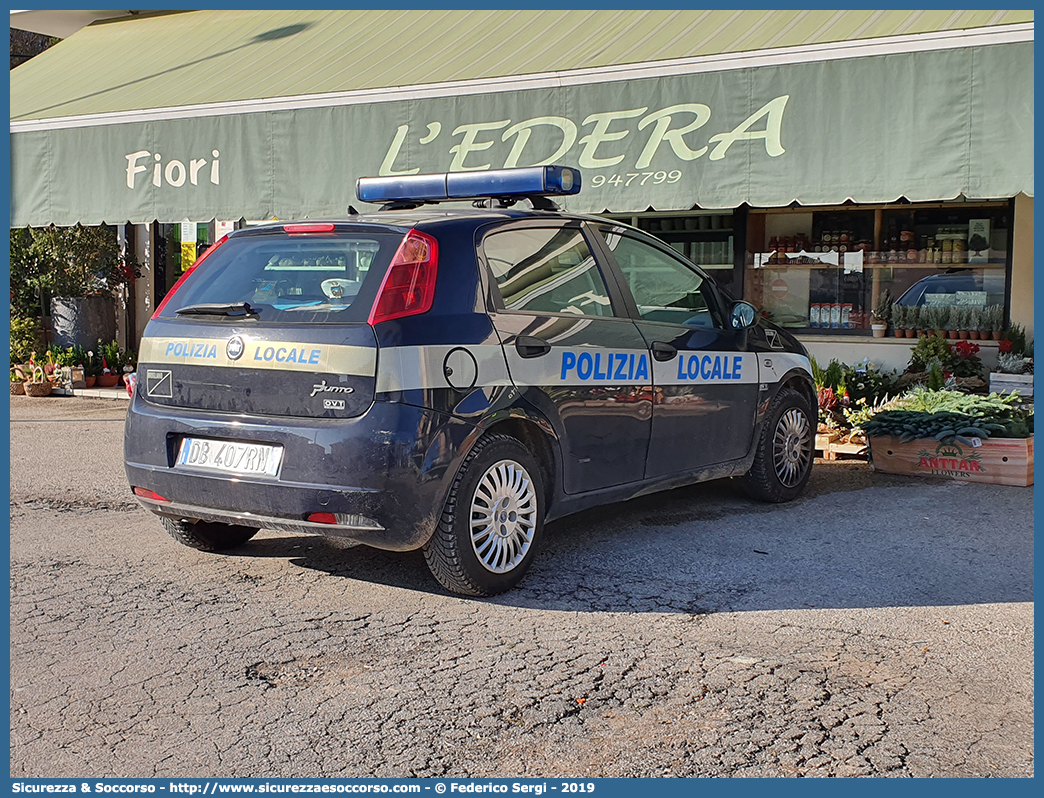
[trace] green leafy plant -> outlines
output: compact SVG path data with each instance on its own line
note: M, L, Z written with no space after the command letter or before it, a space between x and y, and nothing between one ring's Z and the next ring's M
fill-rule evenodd
M985 396L917 388L884 405L867 419L862 420L862 427L869 436L891 435L899 438L904 443L914 439L931 437L943 442L959 441L968 445L972 436L984 439L991 437L1027 437L1033 433L1033 410L1020 406L1018 395L1003 396L995 393Z
M51 298L111 294L124 284L132 283L141 273L132 255L121 253L114 228L105 226L87 227L77 225L73 227L22 228L11 231L11 303L19 317L33 317L47 314Z
M937 358L930 363L928 370L927 386L929 390L940 391L944 389L946 384L946 379L941 362Z
M1010 352L1016 355L1023 356L1027 347L1025 331L1022 325L1016 323L1012 323L1004 334L1001 340L1010 342Z
M934 333L919 338L912 351L907 371L921 372L928 371L931 363L938 362L942 370L951 370L954 358L951 348L946 339Z
M968 331L968 308L960 306L953 306L950 311L949 325L948 330Z
M63 348L53 344L46 349L49 357L56 367L71 367L77 364L76 354L73 348Z
M35 318L17 317L12 312L10 334L10 363L15 364L27 363L33 352L42 348L41 333L39 324Z

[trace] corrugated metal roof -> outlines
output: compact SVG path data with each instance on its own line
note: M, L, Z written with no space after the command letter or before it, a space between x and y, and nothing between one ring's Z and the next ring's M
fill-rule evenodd
M13 121L403 86L574 70L776 48L1033 22L1033 11L826 11L571 10L567 11L196 11L93 24L11 72L11 117Z

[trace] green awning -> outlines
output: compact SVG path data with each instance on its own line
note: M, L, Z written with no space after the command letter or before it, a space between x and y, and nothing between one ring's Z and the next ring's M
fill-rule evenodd
M613 211L805 204L1015 196L1033 192L1033 37L1031 12L773 11L486 11L199 11L92 25L11 72L12 225L194 220L344 215L360 175L467 170L551 162L580 166L585 186L570 210Z

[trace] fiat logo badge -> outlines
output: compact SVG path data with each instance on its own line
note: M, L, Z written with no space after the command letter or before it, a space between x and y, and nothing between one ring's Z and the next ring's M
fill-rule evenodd
M229 359L234 361L240 358L245 350L245 346L243 340L240 336L233 336L228 342L226 346L226 354Z

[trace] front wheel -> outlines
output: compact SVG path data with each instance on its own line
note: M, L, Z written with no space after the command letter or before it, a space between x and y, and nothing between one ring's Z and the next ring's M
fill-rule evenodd
M208 552L216 552L233 548L246 542L256 535L259 529L213 522L181 520L162 518L162 524L170 536L180 543L189 547Z
M542 532L544 508L543 484L538 464L526 448L516 439L503 435L492 435L481 440L467 456L451 487L441 519L432 537L423 548L426 563L437 580L450 591L470 596L492 596L506 591L517 585L532 563Z
M760 434L754 461L750 470L744 478L744 487L750 497L767 502L785 502L796 498L804 489L810 477L814 450L814 428L808 401L796 390L784 387L772 402Z

